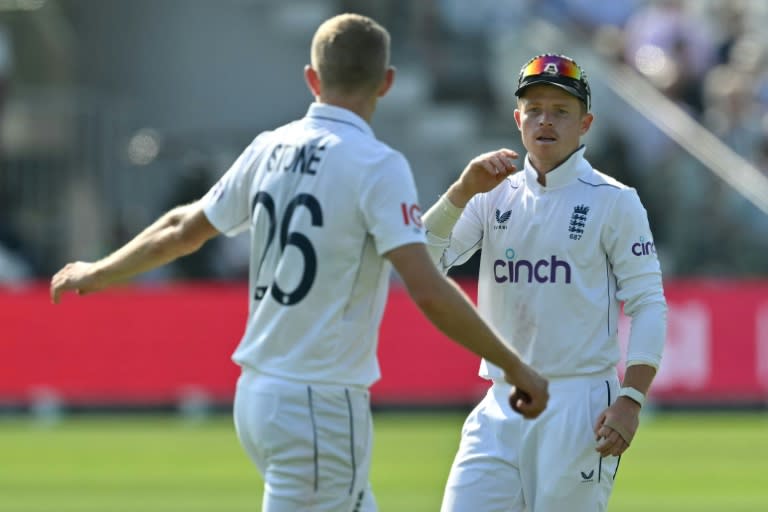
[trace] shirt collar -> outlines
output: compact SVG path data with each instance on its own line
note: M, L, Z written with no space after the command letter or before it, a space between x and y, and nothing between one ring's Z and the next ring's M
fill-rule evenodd
M324 103L314 102L309 107L306 116L310 118L327 121L341 123L353 126L367 135L374 136L373 130L365 120L350 110L340 107Z
M526 181L529 187L536 190L546 190L565 186L574 182L588 173L591 167L583 156L586 149L586 145L581 145L578 149L571 154L566 160L557 167L546 174L547 187L543 187L537 182L538 173L530 162L529 155L526 155L524 166L525 171Z

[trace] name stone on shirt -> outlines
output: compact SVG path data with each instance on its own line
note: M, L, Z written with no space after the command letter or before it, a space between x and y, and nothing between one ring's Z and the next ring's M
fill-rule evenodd
M297 145L287 144L277 144L271 151L266 167L268 172L290 172L311 175L315 175L324 156L325 146L314 144Z

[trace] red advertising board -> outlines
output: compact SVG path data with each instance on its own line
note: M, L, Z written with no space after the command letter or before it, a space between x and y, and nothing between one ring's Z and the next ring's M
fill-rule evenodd
M167 404L201 393L216 401L231 401L238 369L229 358L243 332L247 310L244 284L187 283L149 286L136 285L79 298L68 296L58 307L50 304L46 285L0 289L0 403L26 403L42 394L52 394L69 404ZM699 280L669 282L664 286L669 303L669 330L663 363L654 385L653 397L659 403L768 403L768 282L736 282ZM467 404L477 400L488 385L477 376L478 359L437 332L421 315L403 290L395 284L392 288L381 331L379 353L383 377L373 388L374 401L380 404ZM623 318L619 335L625 344L629 320ZM465 282L464 288L474 297L475 283Z
M657 401L668 403L683 402L711 402L724 403L735 402L768 403L768 282L737 282L710 280L665 283L665 293L669 305L667 337L662 365L654 382L652 393ZM620 326L620 339L625 346L630 321L625 316Z

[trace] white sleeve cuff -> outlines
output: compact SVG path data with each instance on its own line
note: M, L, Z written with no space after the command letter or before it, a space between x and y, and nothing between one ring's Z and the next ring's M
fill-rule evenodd
M449 240L451 232L464 210L455 206L450 202L446 195L442 195L438 201L421 217L427 230L428 235L432 235L438 239Z

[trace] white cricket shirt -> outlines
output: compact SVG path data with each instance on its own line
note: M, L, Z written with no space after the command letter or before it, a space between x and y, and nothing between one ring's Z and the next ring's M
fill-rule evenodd
M617 325L621 301L626 313L633 317L628 361L659 366L666 327L666 305L662 287L661 272L645 210L635 190L593 169L583 156L585 149L583 145L568 160L546 175L547 187L537 183L537 174L526 156L524 168L488 193L476 195L467 205L452 231L449 245L442 255L441 263L444 270L464 262L477 250L482 249L477 303L480 312L516 349L523 359L546 377L564 377L603 372L617 365L620 356L617 338ZM503 377L501 370L483 360L479 374L494 379Z
M206 217L219 231L232 236L250 227L251 253L249 285L250 305L246 331L232 358L237 363L267 374L304 381L369 386L381 376L376 357L378 330L387 294L391 266L382 254L408 243L425 243L414 182L409 165L403 155L377 140L367 122L349 110L313 102L304 118L258 136L203 199Z

